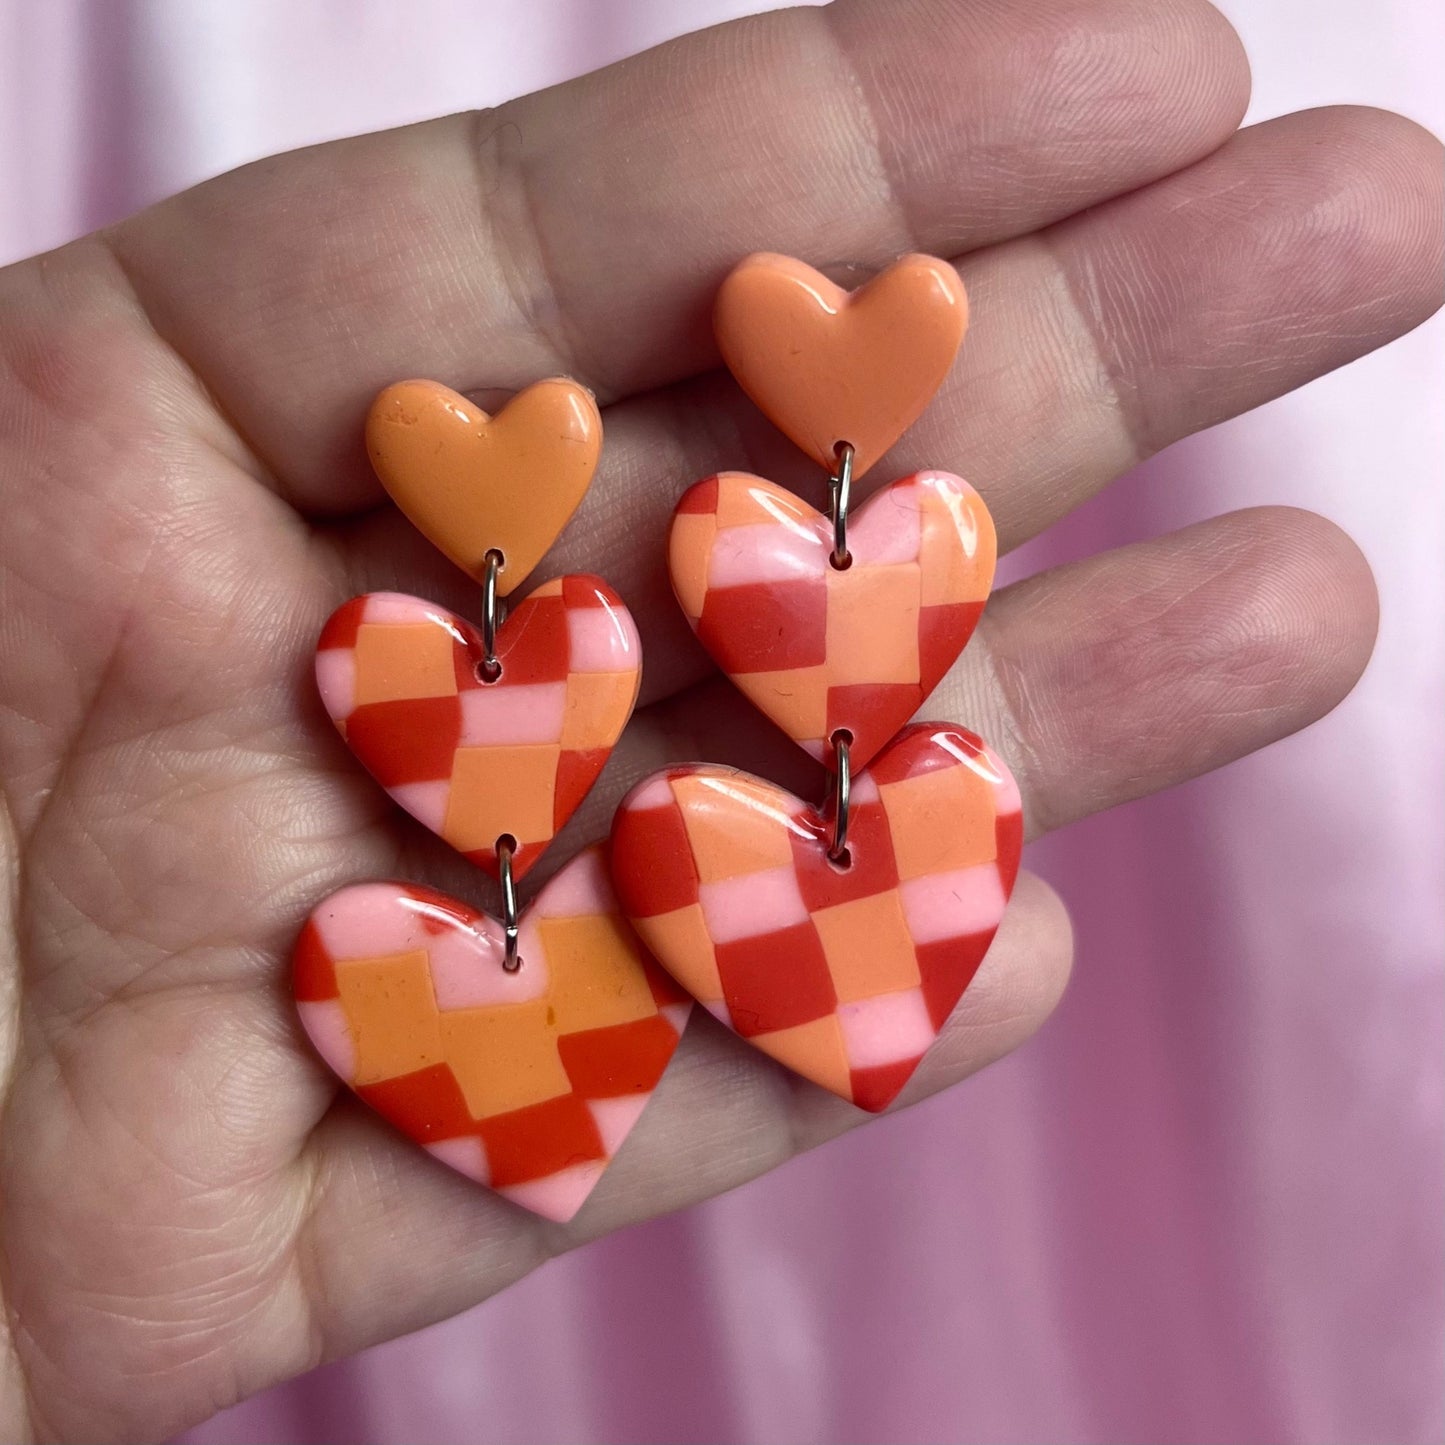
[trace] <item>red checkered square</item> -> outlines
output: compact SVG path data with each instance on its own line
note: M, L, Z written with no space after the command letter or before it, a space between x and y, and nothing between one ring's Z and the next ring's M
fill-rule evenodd
M333 961L324 946L314 921L308 920L299 937L293 955L293 992L297 1002L320 1002L336 998L338 991Z
M681 498L674 509L676 514L715 514L718 506L719 490L719 478L715 475L695 483Z
M827 590L823 579L802 579L797 581L761 583L709 590L697 631L698 638L725 672L740 674L786 670L821 665L826 659L826 624Z
M654 860L653 866L617 871L615 880L624 911L635 920L668 913L699 901L699 885L688 838L681 813L675 804L661 807L621 808L615 817L612 839L613 852L635 858Z
M475 1127L485 1145L492 1187L499 1188L539 1179L584 1162L606 1160L608 1156L585 1100L573 1092L545 1102L487 1118Z
M975 975L992 941L993 933L987 933L951 938L915 945L923 995L935 1030L942 1029L964 991Z
M555 778L554 807L554 827L557 832L572 815L595 783L610 754L610 749L599 748L587 750L564 749L559 757Z
M466 1106L465 1100L453 1074L445 1064L437 1065L371 1084L355 1086L358 1097L400 1130L422 1143L476 1132L477 1126Z
M894 726L894 718L908 719L922 704L926 693L916 683L874 683L832 686L827 690L827 735L830 739L842 730L857 738L870 739L890 736L884 730Z
M353 710L346 720L346 742L366 760L367 766L383 787L390 788L420 782L448 779L461 733L461 703L456 695L367 704Z
M715 946L715 957L733 1027L744 1037L791 1027L824 1017L837 1007L837 997L820 940L811 922Z
M510 625L499 635L497 653L502 669L502 677L509 686L566 681L569 669L569 643L566 622L567 605L560 595L526 598L508 619Z
M1015 811L1000 815L996 822L995 833L998 862L1003 879L1010 881L1016 876L1021 860L1021 855L1024 838L1024 824L1022 810Z
M850 1070L850 1083L852 1100L857 1107L876 1113L884 1110L892 1103L917 1068L922 1055L888 1064Z
M927 606L920 609L917 627L920 679L920 697L914 708L919 707L952 666L959 654L959 637L971 637L984 610L984 601L975 601Z
M598 587L597 579L585 574L568 574L561 579L561 595L564 605L569 609L606 609L609 605L607 597Z
M575 1092L587 1098L605 1098L653 1091L675 1049L678 1035L669 1022L658 1014L637 1022L564 1035L558 1041L560 1059Z
M335 611L324 626L317 644L317 650L350 649L356 646L358 632L363 620L366 598L358 597L350 600Z
M795 869L805 906L811 911L893 890L899 879L886 812L880 803L854 805L850 810L849 835L850 864L846 868L832 862L827 855L827 840L831 835L830 824L820 840L797 834L791 836Z

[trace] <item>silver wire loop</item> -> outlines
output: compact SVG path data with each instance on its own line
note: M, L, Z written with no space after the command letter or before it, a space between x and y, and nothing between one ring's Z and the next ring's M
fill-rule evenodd
M854 455L853 444L841 440L835 446L836 469L829 475L830 511L834 542L831 563L836 570L846 568L851 561L847 546L847 521L849 508Z
M496 635L499 623L498 575L504 564L503 554L494 548L485 553L486 569L483 586L482 632L484 655L480 668L480 674L483 681L494 682L501 676L501 664L495 653Z
M841 731L834 734L831 740L835 758L833 806L833 839L828 851L828 858L835 863L846 862L848 855L847 845L851 793L850 734Z
M514 973L521 967L522 961L519 954L519 919L512 863L516 845L511 835L504 835L497 840L495 852L498 858L503 910L504 954L502 966L505 972Z

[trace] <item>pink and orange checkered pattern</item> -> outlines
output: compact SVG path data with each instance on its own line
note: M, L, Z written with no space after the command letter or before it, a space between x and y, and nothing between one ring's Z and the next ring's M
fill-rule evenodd
M600 846L584 851L548 882L521 920L519 970L504 971L501 928L494 920L427 888L399 883L364 883L335 892L314 911L296 945L294 988L302 1024L322 1057L361 1099L443 1162L549 1219L568 1220L579 1208L641 1113L673 1054L692 1002L646 955L618 908Z
M469 858L496 875L498 838L515 838L514 877L529 869L591 788L631 714L640 682L640 644L632 618L618 596L599 578L575 574L542 585L519 604L497 632L500 679L484 683L478 674L484 647L475 626L423 599L390 593L367 594L344 604L325 625L316 654L316 676L323 703L352 750L398 804Z
M749 700L816 758L828 761L831 738L842 729L851 734L855 765L862 768L920 708L972 634L990 590L996 555L995 533L986 508L969 484L948 473L927 470L894 482L853 513L847 530L851 565L842 570L829 565L833 542L830 520L778 485L744 473L723 473L691 487L677 506L670 537L669 564L676 597L703 645Z
M882 1110L896 1097L945 1023L992 942L1018 871L1023 819L1018 789L1002 761L977 738L954 725L929 723L908 728L853 783L846 869L828 861L831 824L791 794L751 775L705 764L675 768L645 781L623 801L612 834L614 876L621 903L645 943L680 983L715 1016L775 1059L865 1109Z

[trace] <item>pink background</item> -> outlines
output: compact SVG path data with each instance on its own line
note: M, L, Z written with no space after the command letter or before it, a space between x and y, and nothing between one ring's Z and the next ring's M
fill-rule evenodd
M1080 964L1069 997L1036 1042L965 1087L835 1144L723 1199L602 1242L555 1264L473 1313L268 1393L191 1432L191 1441L1182 1441L1424 1442L1443 1436L1442 1059L1445 838L1442 834L1442 410L1445 331L1438 321L1383 353L1166 454L1026 552L1027 569L1252 502L1295 502L1326 512L1359 538L1379 573L1384 609L1379 653L1361 688L1324 724L1222 774L1080 826L1033 849L1030 861L1063 889L1079 925ZM505 98L756 5L743 0L411 0L253 0L241 5L185 0L0 0L0 260L48 246L212 173L271 150ZM1229 0L1256 64L1255 117L1339 99L1390 105L1444 130L1445 9L1419 0Z

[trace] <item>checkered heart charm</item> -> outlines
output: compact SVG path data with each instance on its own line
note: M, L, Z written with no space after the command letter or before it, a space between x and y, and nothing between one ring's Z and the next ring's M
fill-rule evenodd
M478 630L457 615L422 599L391 593L366 594L343 605L325 625L316 654L316 679L325 708L356 756L404 809L477 864L498 876L497 840L509 835L515 842L512 872L517 879L535 862L593 785L632 711L640 681L640 643L632 618L616 593L594 576L572 575L545 584L526 596L498 630L495 650L501 673L487 681L481 668L485 650Z
M743 473L724 473L695 484L678 503L669 539L669 564L674 590L701 643L749 700L816 758L829 761L832 738L841 730L850 734L853 765L862 768L920 708L968 640L982 612L992 582L996 553L995 532L986 507L969 484L946 472L925 470L890 484L855 513L848 523L849 566L840 569L831 563L833 533L830 521L789 491L771 482Z
M563 1222L575 1214L637 1120L674 1052L692 1003L646 955L618 909L601 847L582 852L547 884L520 919L519 968L505 970L502 929L494 920L427 888L395 882L369 882L342 889L314 909L294 954L293 985L302 1025L322 1058L361 1099L439 1160L540 1215Z
M835 865L828 856L832 826L821 814L774 784L727 768L696 763L657 774L634 789L617 812L611 837L614 880L623 909L650 950L684 987L723 1023L785 1065L867 1110L880 1111L896 1097L947 1020L991 943L1016 878L1023 839L1019 791L1005 766L979 739L950 723L911 726L852 782L846 857Z

